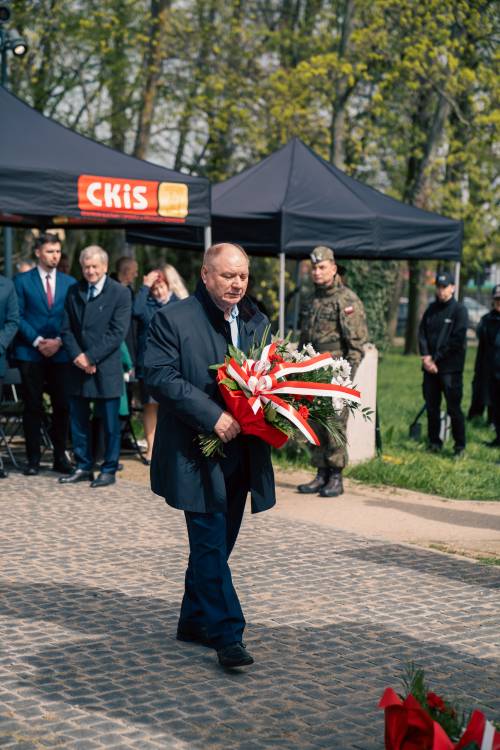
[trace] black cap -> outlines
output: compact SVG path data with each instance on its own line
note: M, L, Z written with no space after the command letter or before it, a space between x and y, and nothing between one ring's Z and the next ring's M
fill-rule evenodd
M492 298L495 299L500 298L500 284L498 284L493 288L492 293Z
M441 286L446 287L450 285L454 285L454 278L450 273L445 271L446 272L441 272L437 274L435 282L436 286Z

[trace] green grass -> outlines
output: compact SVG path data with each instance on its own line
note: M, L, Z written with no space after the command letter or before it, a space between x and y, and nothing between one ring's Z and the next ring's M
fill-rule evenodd
M450 438L439 455L427 453L425 440L427 424L425 415L421 420L422 428L422 439L420 443L410 439L408 433L409 426L423 402L421 386L422 378L419 358L415 356L403 356L400 351L394 350L385 355L379 367L378 402L383 448L381 457L347 469L345 474L354 479L371 484L396 486L457 499L486 500L500 500L500 451L483 446L483 442L491 439L495 436L482 420L474 423L467 422L467 448L464 456L456 461L452 455L453 442ZM464 377L464 395L462 406L465 413L469 407L475 350L469 346Z

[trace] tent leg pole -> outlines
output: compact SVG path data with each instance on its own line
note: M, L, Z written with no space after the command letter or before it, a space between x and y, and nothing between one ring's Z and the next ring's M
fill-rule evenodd
M285 265L286 257L284 252L280 252L279 257L280 266L279 275L279 336L284 339L285 331Z
M4 273L8 278L12 278L13 274L13 231L11 227L5 226L4 229Z
M204 247L205 251L211 246L212 242L212 232L210 224L209 226L204 227Z
M460 286L460 274L461 264L459 260L455 265L455 296L457 300L459 296Z

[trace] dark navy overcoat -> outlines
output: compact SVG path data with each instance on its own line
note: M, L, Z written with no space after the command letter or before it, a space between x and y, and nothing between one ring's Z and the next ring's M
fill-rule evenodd
M211 433L224 408L215 380L215 371L208 366L223 362L231 339L229 326L200 281L194 296L166 306L155 314L149 330L145 356L145 381L160 406L151 465L151 483L153 492L165 498L169 505L184 510L206 513L224 512L228 508L224 475L229 475L231 462L245 467L241 479L251 493L252 512L264 511L275 504L274 478L269 446L256 437L240 436L224 445L225 459L204 458L197 440L198 433ZM246 296L239 304L239 324L240 348L247 352L253 341L260 342L269 321Z
M120 347L130 327L132 301L129 290L119 283L107 277L102 292L93 299L88 301L88 285L86 281L82 281L70 288L66 298L61 337L71 362L82 352L86 354L91 362L97 366L97 373L89 375L75 365L71 366L68 387L69 395L92 399L99 398L120 398L123 390L123 372Z

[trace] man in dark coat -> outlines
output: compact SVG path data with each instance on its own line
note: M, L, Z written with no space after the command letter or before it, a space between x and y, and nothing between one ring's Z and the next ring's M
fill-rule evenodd
M145 355L145 378L154 398L159 402L159 413L152 458L151 479L153 491L166 499L168 504L185 512L190 548L184 593L177 633L178 640L199 642L217 649L219 661L223 667L243 666L254 662L242 643L245 621L231 577L228 560L239 531L247 495L250 490L253 513L265 510L275 505L274 479L269 446L257 438L240 435L240 425L225 409L215 381L215 372L210 366L224 361L230 342L247 352L253 343L261 340L269 320L244 296L248 281L249 266L247 254L236 245L220 244L207 249L196 294L158 311L152 320ZM196 438L201 433L215 433L224 443L225 458L204 458Z
M492 310L482 317L478 329L479 342L478 346L477 359L484 363L484 379L487 391L488 402L491 406L492 418L496 433L495 438L486 444L490 447L500 447L500 284L494 287L492 294Z
M80 260L84 280L73 287L67 297L62 332L64 346L72 362L69 377L70 413L73 449L76 461L76 470L69 476L59 478L64 484L91 480L91 487L104 487L115 482L120 450L120 431L119 408L123 387L123 373L120 348L129 327L131 311L131 297L127 289L107 276L108 254L98 246L90 246L81 251ZM90 408L93 400L96 404L104 423L105 439L105 455L99 476L94 480L90 427Z
M37 238L35 250L38 265L30 271L17 274L14 279L19 304L20 320L19 330L14 343L14 355L22 377L23 397L23 427L26 444L27 465L23 473L28 476L38 476L41 457L41 429L44 418L43 391L49 392L52 409L50 435L53 445L53 470L65 474L71 473L72 467L66 456L66 445L69 421L68 396L66 388L70 366L68 356L62 345L61 330L66 293L77 280L57 269L61 256L61 242L57 234L45 233Z
M440 407L442 394L444 394L454 439L454 453L457 458L463 454L466 443L464 414L461 409L461 403L463 388L463 374L466 350L466 337L468 318L466 307L454 298L454 285L452 276L448 272L438 273L436 280L436 300L426 309L419 327L419 344L424 376L423 383L423 392L427 410L429 449L434 452L439 452L443 446L440 436Z

